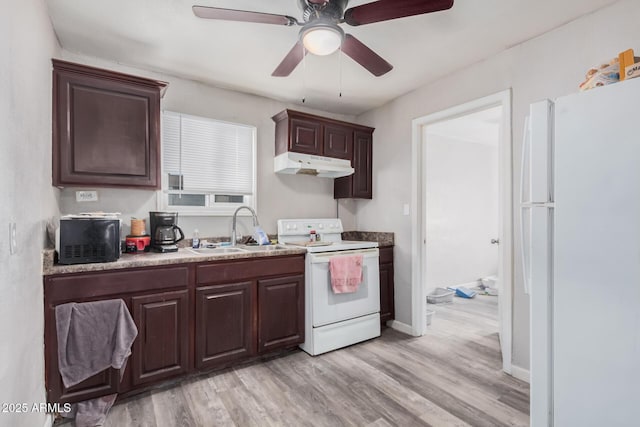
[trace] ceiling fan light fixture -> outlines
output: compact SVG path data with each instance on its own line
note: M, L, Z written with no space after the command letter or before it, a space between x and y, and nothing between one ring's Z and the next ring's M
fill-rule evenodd
M344 37L344 33L341 28L336 25L326 24L316 24L303 29L300 35L301 40L306 50L311 53L316 55L323 56L329 55L339 49L342 44Z

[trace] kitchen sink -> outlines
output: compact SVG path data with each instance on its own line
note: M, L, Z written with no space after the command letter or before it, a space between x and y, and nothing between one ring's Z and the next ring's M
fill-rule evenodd
M189 248L189 250L198 254L206 255L221 254L244 253L248 251L244 249L235 247L217 247L213 248L199 248L197 249Z

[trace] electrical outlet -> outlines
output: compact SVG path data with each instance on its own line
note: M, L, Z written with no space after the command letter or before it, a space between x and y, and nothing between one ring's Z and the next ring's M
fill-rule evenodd
M17 240L16 223L11 222L13 223L9 223L9 234L10 252L11 256L17 252Z
M97 191L76 191L76 201L79 202L89 202L98 201L98 198Z

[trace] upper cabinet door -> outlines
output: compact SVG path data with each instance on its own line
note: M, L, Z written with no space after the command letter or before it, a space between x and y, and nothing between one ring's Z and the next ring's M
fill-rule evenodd
M160 97L164 83L54 60L53 85L53 184L58 186L73 185L85 185L119 187L159 188L160 138Z
M344 159L351 160L353 156L353 129L344 126L328 124L324 126L324 156Z
M372 199L372 135L370 132L356 131L354 134L354 149L353 166L355 170L353 177L353 198Z
M318 155L322 155L322 128L320 123L318 122L296 118L292 118L290 122L290 143L289 150L295 152Z

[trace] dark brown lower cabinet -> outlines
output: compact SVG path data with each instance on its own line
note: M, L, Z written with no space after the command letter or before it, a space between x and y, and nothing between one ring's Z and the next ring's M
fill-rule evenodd
M378 250L380 255L379 262L380 290L380 320L383 325L386 321L394 319L394 277L393 254L393 246L389 247L382 247Z
M251 282L216 285L196 288L195 327L195 346L196 368L202 368L213 367L250 356L253 352L252 327L252 310L253 302Z
M217 261L45 276L44 281L45 309L45 361L47 396L49 402L77 402L114 393L132 393L188 373L221 367L271 351L294 346L304 341L304 254ZM55 306L73 301L78 303L108 299L122 299L128 307L138 329L138 335L133 344L132 353L121 379L120 371L110 368L71 388L65 388L58 370L57 338L55 318Z
M164 372L161 366L175 356L156 355L152 352L178 347L177 341L187 344L187 353L181 353L182 363L188 361L188 328L188 308L187 287L190 275L188 266L180 265L97 272L44 276L45 318L45 367L48 402L75 402L115 393L124 393L137 386L132 382L148 378L144 385L150 384L158 379L182 373L171 366ZM72 302L80 303L107 299L122 299L133 315L140 333L134 342L131 356L121 379L120 371L110 368L73 387L65 388L58 370L58 350L55 311L56 306ZM174 324L182 336L166 337L158 322L163 325ZM134 380L132 373L136 365L143 366ZM144 343L140 340L145 336L148 341ZM132 310L132 301L137 308Z
M51 385L51 389L56 390L53 392L61 396L54 401L62 403L82 401L115 393L120 390L120 371L112 368L109 368L72 387L68 388L64 387L61 377L56 378L57 384Z
M133 345L131 360L133 385L137 385L156 381L186 372L188 368L189 335L188 320L188 290L184 290L132 297L131 302L134 321L138 328L138 336Z
M258 280L258 353L264 353L304 342L304 275L297 275L288 277Z

